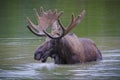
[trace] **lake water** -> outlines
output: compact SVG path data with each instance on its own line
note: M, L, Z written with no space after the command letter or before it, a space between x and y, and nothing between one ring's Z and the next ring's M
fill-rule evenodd
M49 59L50 60L46 63L41 63L37 61L36 62L33 58L34 49L38 46L38 42L41 43L40 39L30 38L8 38L1 38L0 41L0 63L0 79L2 80L6 80L23 79L30 80L35 79L33 80L40 79L59 79L72 80L76 79L85 80L119 80L120 78L120 45L117 44L120 44L120 38L118 37L107 37L109 38L101 37L94 37L92 38L99 44L97 44L99 48L100 48L103 56L103 60L98 62L93 62L81 64L73 65L58 65L54 64L53 60ZM99 42L96 41L101 41Z
M120 1L118 0L91 0L93 1L87 0L43 0L45 1L39 0L3 0L5 1L0 1L0 51L0 80L38 80L49 79L56 80L60 79L65 80L73 80L77 79L82 80L120 80L120 9ZM73 31L77 36L82 37L86 37L91 39L95 41L96 44L100 50L103 56L103 60L102 60L98 62L91 62L82 64L70 65L60 65L54 64L53 60L49 58L49 62L48 60L47 63L42 63L38 61L35 61L33 57L35 49L44 41L44 38L39 38L33 35L26 27L27 23L26 22L26 17L29 16L36 24L36 21L33 14L33 10L31 9L35 8L39 9L40 6L44 6L45 10L58 8L56 9L60 10L64 10L64 14L61 18L63 24L67 25L69 22L70 17L72 12L74 12L76 16L82 9L86 9L86 16L79 26L77 26Z

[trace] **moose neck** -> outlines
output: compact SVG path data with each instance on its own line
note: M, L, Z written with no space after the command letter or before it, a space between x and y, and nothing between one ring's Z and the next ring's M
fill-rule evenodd
M75 41L79 42L80 41L76 41L79 39L75 36L77 35L71 34L69 34L67 35L62 38L57 40L58 39L54 40L54 41L56 45L55 47L56 53L55 52L56 55L55 60L54 58L56 64L66 64L79 63L79 60L75 60L77 59L77 56L73 54L76 52L75 48L74 44L75 46Z

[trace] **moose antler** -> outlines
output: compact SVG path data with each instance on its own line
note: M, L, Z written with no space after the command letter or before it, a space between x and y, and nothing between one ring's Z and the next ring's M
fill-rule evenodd
M75 27L76 27L77 24L80 23L83 18L85 14L85 10L83 10L80 15L79 14L77 18L74 18L74 14L72 14L71 18L72 16L71 22L66 29L64 28L59 19L58 18L58 22L60 26L62 29L62 34L58 37L53 37L53 36L49 34L44 30L43 31L47 36L53 39L59 39L66 35L68 33Z
M46 36L46 35L43 31L44 29L44 31L57 20L58 20L58 19L62 14L64 12L59 12L58 14L57 10L52 11L50 10L45 12L41 6L40 11L41 11L41 15L40 17L36 9L34 9L34 13L36 18L37 18L38 25L33 24L31 20L27 17L28 26L27 26L30 31L34 34L38 36Z

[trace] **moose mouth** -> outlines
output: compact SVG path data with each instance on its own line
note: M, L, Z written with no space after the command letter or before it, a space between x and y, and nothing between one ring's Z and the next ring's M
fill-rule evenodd
M45 55L41 54L43 55L39 54L35 54L34 57L34 59L42 62L43 63L45 63L47 60L49 56L51 58L55 60L53 61L57 60L55 58L58 56L55 54L43 54Z
M33 59L40 61L44 63L45 62L46 62L48 57L45 58L40 56L37 56Z
M34 55L34 59L40 61L44 63L46 62L48 57L49 57L49 54L43 53L45 54L36 54Z

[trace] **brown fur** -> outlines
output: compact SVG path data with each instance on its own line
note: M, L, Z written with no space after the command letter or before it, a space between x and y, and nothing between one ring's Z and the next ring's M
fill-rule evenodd
M54 58L55 63L58 64L71 64L82 63L87 62L94 61L102 59L102 56L99 50L96 46L94 42L92 40L85 38L78 38L75 34L69 33L71 34L68 34L62 38L60 39L52 39L48 40L37 49L35 53L35 59L37 60L41 60L42 62L46 62L47 58L47 57L51 56L49 57Z
M74 34L71 34L67 35L63 38L62 39L60 44L59 45L61 48L61 50L59 50L59 54L63 60L64 60L66 64L81 63L92 61L95 61L102 58L101 55L100 51L98 49L92 40L84 38L79 38Z

